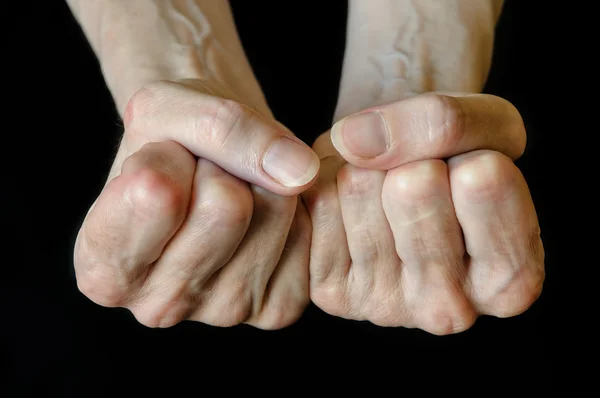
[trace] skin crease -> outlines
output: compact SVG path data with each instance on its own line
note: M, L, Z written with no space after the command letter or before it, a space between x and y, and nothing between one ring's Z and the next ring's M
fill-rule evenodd
M335 121L369 109L379 112L391 137L386 155L368 159L352 155L341 133L352 126L344 120L319 138L313 147L321 162L319 176L309 167L310 177L297 187L283 188L265 174L266 153L282 137L299 142L273 118L241 47L227 1L183 0L135 2L67 0L98 57L126 129L105 188L91 208L78 235L74 257L79 289L98 305L128 307L140 322L150 327L168 327L187 319L224 327L247 323L263 329L280 329L296 321L310 299L329 314L387 326L417 327L435 334L457 333L470 327L478 315L513 316L527 309L539 295L543 280L543 252L534 208L525 182L512 161L522 154L526 135L520 115L508 102L491 96L463 95L480 92L490 68L494 26L501 10L502 1L351 0L347 44ZM375 130L359 129L357 147L373 147ZM278 154L277 158L302 159L301 153ZM430 92L454 92L447 95L419 95ZM420 148L411 153L403 148Z
M476 95L483 87L491 62L494 25L500 13L501 2L457 0L442 2L430 0L376 0L368 2L351 0L345 57L334 128L320 137L312 146L322 159L321 175L315 185L302 195L314 222L310 265L311 301L328 313L350 319L367 320L382 326L419 328L439 336L468 330L479 315L514 316L526 310L539 297L544 279L544 255L536 213L525 181L512 161L521 156L525 146L525 132L519 112L506 100L487 95ZM377 125L388 136L376 144ZM365 152L365 156L352 153L351 149ZM365 119L366 114L376 115L374 119Z

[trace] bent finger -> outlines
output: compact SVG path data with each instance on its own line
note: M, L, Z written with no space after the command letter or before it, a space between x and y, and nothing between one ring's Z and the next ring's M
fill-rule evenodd
M198 159L189 209L185 220L175 235L169 242L158 261L154 264L152 273L137 296L135 301L129 308L140 322L148 326L157 327L169 327L185 319L199 306L204 305L210 293L206 287L207 281L230 260L244 236L252 218L253 199L248 184L229 174L208 160Z
M526 183L521 173L511 160L499 153L491 151L477 151L449 159L449 165L453 199L457 217L462 227L467 252L471 256L467 281L467 294L480 313L504 317L516 315L526 310L537 298L541 292L544 275L544 252L536 212Z
M440 160L425 160L404 165L388 172L383 189L383 202L385 211L395 238L397 253L403 263L402 293L409 312L415 317L414 321L417 326L435 334L444 334L460 332L471 326L475 320L476 315L463 292L462 287L466 272L463 261L464 247L460 227L454 212L451 196L446 163Z
M124 162L121 174L109 182L88 214L78 235L74 256L75 267L79 288L88 297L101 305L112 306L122 305L139 286L139 282L145 278L151 264L159 257L164 247L176 231L185 217L190 196L191 184L195 167L195 159L185 148L175 142L162 142L145 145Z

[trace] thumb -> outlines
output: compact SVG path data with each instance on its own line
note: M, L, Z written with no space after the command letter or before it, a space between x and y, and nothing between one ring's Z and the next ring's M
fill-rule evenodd
M297 195L311 186L316 178L319 170L319 159L312 149L295 136L281 124L236 101L206 94L187 86L175 83L161 82L148 86L137 93L129 102L125 119L126 132L123 139L128 152L133 153L147 141L156 142L171 140L179 143L196 156L213 162L232 175L279 195Z
M331 142L346 161L358 167L371 169L388 170L413 161L429 159L442 159L479 149L487 149L501 152L514 160L522 154L525 146L525 134L522 120L517 110L508 101L495 96L483 94L452 94L430 93L395 102L370 108L347 117L339 121L331 128Z

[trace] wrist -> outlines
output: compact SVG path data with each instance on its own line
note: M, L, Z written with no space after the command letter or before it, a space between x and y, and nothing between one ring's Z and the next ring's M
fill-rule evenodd
M139 2L124 2L120 0L68 0L74 13L82 26L99 60L107 84L121 114L132 95L147 83L159 80L199 79L226 87L249 105L262 109L266 108L266 102L242 48L227 0L196 0L192 1L164 0L147 0Z
M113 96L118 109L122 112L132 95L145 85L151 82L161 80L176 81L184 79L196 79L204 81L211 85L226 87L228 92L235 94L236 99L259 110L264 113L268 111L266 101L244 54L233 54L224 49L219 43L207 43L201 48L183 46L172 42L162 43L158 46L148 46L146 42L135 40L126 40L118 49L105 50L99 57L103 73L107 84Z
M424 0L418 2L401 0L375 0L371 1L351 0L348 25L347 44L341 81L338 106L336 112L336 120L365 108L431 91L480 92L486 81L491 62L495 24L500 12L501 1L495 0L473 2L469 0L449 0L444 2Z

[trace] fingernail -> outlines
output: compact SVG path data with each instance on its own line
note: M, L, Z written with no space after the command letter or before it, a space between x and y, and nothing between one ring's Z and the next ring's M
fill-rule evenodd
M296 187L305 185L315 178L319 168L319 158L310 148L287 138L282 137L273 144L268 150L263 159L263 169L275 180L287 187Z
M332 128L331 135L333 144L341 154L345 154L349 153L357 157L364 158L373 158L385 153L388 148L389 142L389 136L387 126L383 118L379 112L369 112L348 117L337 122Z

